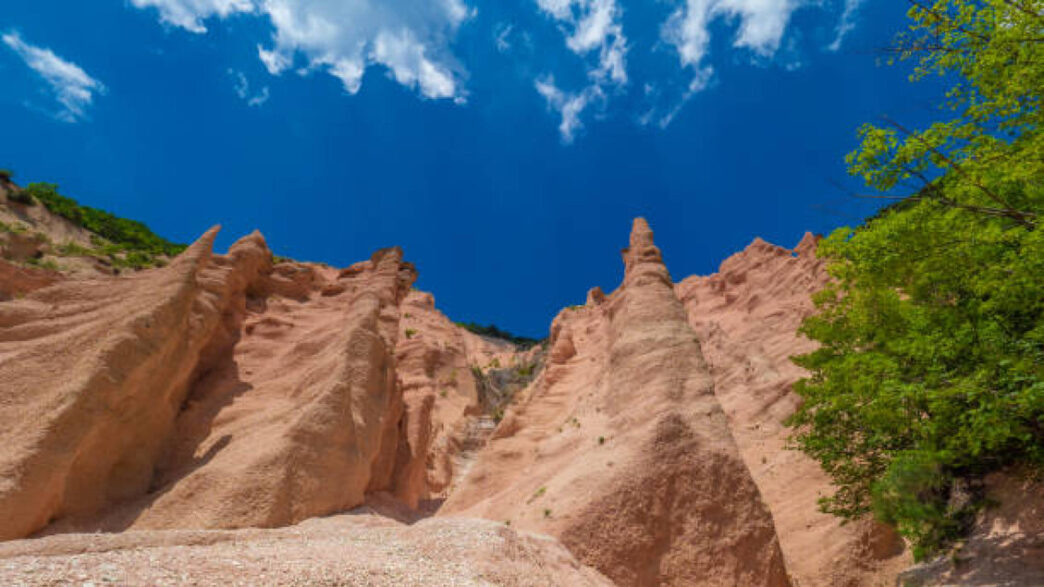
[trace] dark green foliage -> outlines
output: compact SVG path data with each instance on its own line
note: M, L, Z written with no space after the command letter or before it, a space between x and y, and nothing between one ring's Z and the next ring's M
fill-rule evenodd
M533 338L518 336L506 331L501 330L494 325L483 326L470 322L456 322L457 325L473 333L484 336L505 340L510 342L523 349L527 349L541 343L541 341Z
M409 328L405 329L404 333L407 339L411 338L415 335L417 331L414 329Z
M0 169L0 182L6 183L11 181L14 175L14 172L8 169Z
M129 266L135 266L146 261L145 255L153 256L160 255L175 256L185 249L185 245L173 243L156 235L143 223L118 217L107 212L78 204L75 200L59 194L55 184L43 183L33 183L25 188L24 192L47 207L51 212L61 216L101 237L123 250L141 253L132 260L128 260Z
M8 192L8 200L14 202L29 206L36 204L36 201L28 190L14 189Z

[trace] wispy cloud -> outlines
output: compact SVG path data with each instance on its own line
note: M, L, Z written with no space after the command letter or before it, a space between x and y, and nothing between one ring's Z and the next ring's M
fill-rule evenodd
M47 83L60 107L54 114L56 118L65 122L73 123L85 119L87 108L90 107L96 94L103 94L107 91L103 84L89 75L79 66L58 56L50 49L34 46L25 42L17 32L9 32L0 36L4 44L10 48L34 71Z
M862 4L864 0L845 0L844 7L837 26L834 39L831 44L827 46L828 50L834 52L839 51L846 35L855 28L858 10Z
M535 87L551 108L562 114L562 122L559 128L563 141L569 143L573 141L576 131L581 127L580 114L594 101L603 102L610 91L622 89L629 81L627 67L628 40L624 33L622 23L622 11L616 0L536 0L541 11L556 22L564 34L566 47L586 62L587 85L572 93L564 92L555 85L549 73L537 80Z
M535 85L536 90L545 100L549 109L553 110L559 114L561 118L559 129L562 141L567 144L572 143L576 136L577 131L582 128L581 114L591 104L605 100L605 94L599 85L595 84L587 86L579 92L575 93L565 92L557 86L552 75L536 80Z
M234 89L239 98L245 101L250 107L258 107L267 102L270 96L269 86L264 86L258 93L251 95L250 85L246 76L243 72L233 69L228 69L227 72L234 82Z
M226 17L237 12L250 12L255 9L254 0L131 0L131 4L140 9L155 8L158 12L161 21L167 24L183 28L195 33L204 33L208 31L203 21L213 17Z

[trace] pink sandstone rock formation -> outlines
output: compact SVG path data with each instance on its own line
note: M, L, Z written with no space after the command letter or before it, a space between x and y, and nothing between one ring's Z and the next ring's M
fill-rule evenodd
M203 349L220 329L227 299L266 262L262 250L252 238L241 243L227 259L213 264L209 246L217 230L212 230L166 269L127 278L63 281L0 307L0 422L0 527L0 538L20 537L41 528L54 518L94 513L105 506L146 492L154 469Z
M239 240L224 257L210 253L215 228L167 267L125 277L103 277L63 281L0 307L0 420L7 424L0 429L0 539L24 536L59 518L82 520L119 505L105 523L141 527L224 527L281 525L359 505L367 487L385 488L391 480L373 478L394 466L398 398L393 355L399 304L414 276L397 249L381 251L356 274L348 278L343 292L306 307L267 291L292 289L292 281L271 271L271 255L258 233Z
M50 285L61 279L61 274L52 270L30 267L19 266L0 258L0 301L7 301L17 297L21 297L30 292Z
M457 326L436 309L433 296L427 292L411 291L404 303L397 350L399 380L405 402L404 441L400 446L404 452L395 474L395 494L412 507L417 507L419 501L443 494L450 486L456 472L455 457L460 454L469 430L483 408L480 386L472 370L494 359L515 354L515 347L505 342L498 343L475 335Z
M647 224L640 218L634 224L629 248L624 251L625 275L621 288L607 296L592 292L588 306L562 311L552 324L549 362L543 374L509 411L462 485L449 498L438 515L478 515L558 537L581 561L595 567L618 584L789 585L771 517L739 453L714 393L712 380Z
M672 283L646 223L637 219L625 257L624 283L610 295L592 288L585 306L563 310L553 321L544 370L525 391L511 397L545 358L540 346L525 350L460 329L435 308L433 295L409 289L416 272L395 248L344 269L290 261L276 264L259 233L241 239L223 256L211 252L216 228L163 268L119 275L95 258L56 257L55 243L90 243L91 234L43 209L7 202L8 185L0 187L0 381L0 539L88 530L121 531L113 535L68 534L0 544L0 583L166 581L311 583L366 575L375 583L549 585L739 585L865 586L895 584L1042 583L1040 483L1012 473L992 475L986 489L1002 506L983 512L970 537L953 556L913 566L897 535L869 521L844 526L816 509L816 499L832 489L815 462L787 447L784 421L798 405L790 386L804 374L788 357L814 348L796 332L827 276L810 234L792 251L758 240L723 263L718 273ZM60 261L61 272L27 266L28 258ZM282 529L206 530L291 525ZM350 514L314 519L365 504ZM444 501L437 518L420 522Z
M799 451L786 449L786 439L790 432L783 422L797 407L799 399L791 390L791 385L805 374L789 357L812 350L815 344L797 333L802 320L814 311L810 295L823 287L828 279L824 262L815 256L816 239L808 232L793 251L758 240L724 261L715 275L689 277L675 286L714 378L714 390L727 416L734 438L772 514L789 571L800 585L887 585L898 570L910 562L897 535L870 521L841 526L837 517L818 512L817 499L833 491L828 477L816 463Z

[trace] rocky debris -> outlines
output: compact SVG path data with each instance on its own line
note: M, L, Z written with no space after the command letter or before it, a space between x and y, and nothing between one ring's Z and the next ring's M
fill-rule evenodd
M903 542L894 532L869 520L842 526L838 518L818 511L817 499L833 491L829 479L816 463L799 451L787 449L786 439L790 432L783 422L796 409L799 399L790 388L805 372L790 361L790 356L813 350L814 343L796 333L803 319L815 311L810 296L824 286L829 278L823 261L815 257L816 238L807 232L793 251L757 239L744 250L727 258L715 275L690 277L675 285L714 379L715 393L727 415L732 433L774 519L776 531L791 574L800 585L874 585L887 583L911 559L903 551Z
M789 585L770 515L738 452L713 391L713 383L646 222L636 219L625 256L625 283L609 296L591 295L589 306L562 311L552 324L549 358L545 370L509 411L472 469L438 515L478 515L558 537L581 561L597 568L617 584Z
M984 482L987 507L980 512L970 534L949 552L900 572L897 582L905 586L918 587L932 585L1044 585L1044 508L1040 504L1044 491L1044 480L1030 471L1011 470L987 476Z
M130 531L118 534L70 534L0 544L0 584L9 585L173 585L385 585L408 586L449 585L561 586L592 587L612 584L594 570L581 565L564 547L549 538L518 532L502 524L481 520L427 519L410 526L370 513L361 512L314 519L282 529Z

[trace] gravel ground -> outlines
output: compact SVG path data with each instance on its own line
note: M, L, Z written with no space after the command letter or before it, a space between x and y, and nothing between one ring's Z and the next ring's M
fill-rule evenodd
M99 587L105 585L332 585L368 586L387 585L418 586L527 585L610 585L608 581L592 569L580 565L560 544L546 537L521 533L491 521L459 518L428 519L409 526L372 514L347 514L308 521L285 529L218 531L136 531L117 534L67 534L0 544L0 584L9 586L72 585Z

